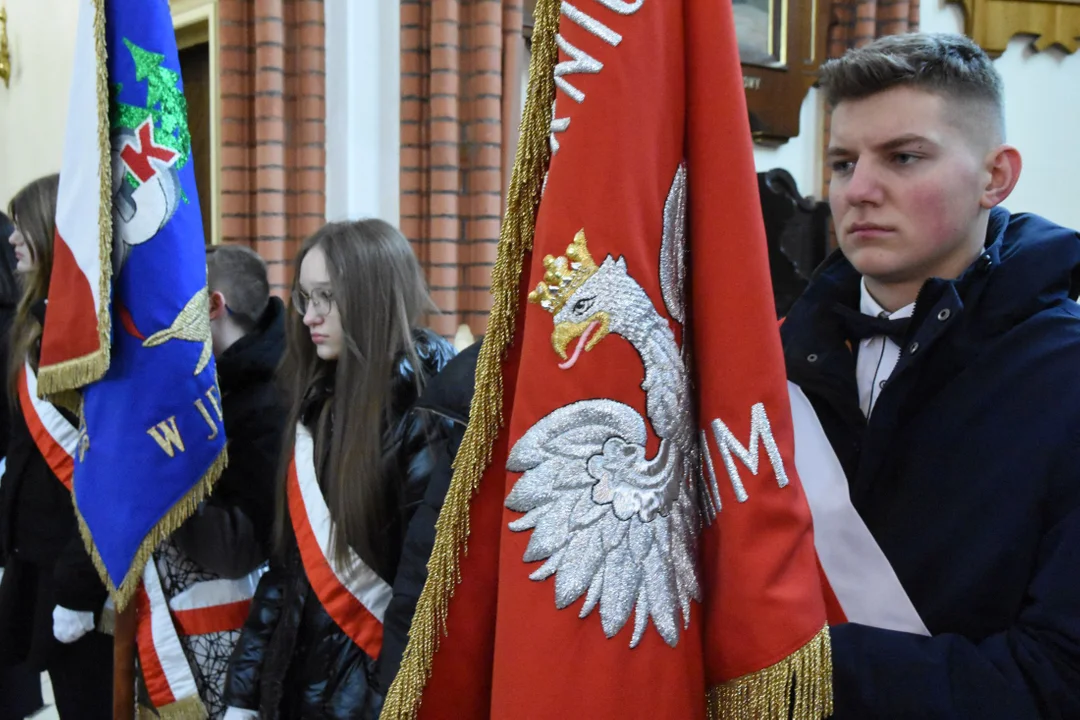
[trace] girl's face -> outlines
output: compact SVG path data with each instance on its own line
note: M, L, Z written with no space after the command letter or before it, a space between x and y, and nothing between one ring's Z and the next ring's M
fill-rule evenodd
M318 356L325 361L337 360L341 352L343 341L343 331L339 310L333 298L331 284L324 252L318 247L314 247L306 255L301 265L299 281L299 291L293 299L294 308L303 315L303 322L308 328Z
M17 225L14 225L14 229L8 240L14 249L17 262L15 271L20 274L25 274L31 272L34 268L36 263L31 249L29 244Z

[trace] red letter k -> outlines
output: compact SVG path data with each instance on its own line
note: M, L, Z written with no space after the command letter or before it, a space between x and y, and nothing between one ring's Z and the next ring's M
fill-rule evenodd
M132 174L143 184L155 175L157 171L150 162L151 158L158 160L167 167L171 166L180 155L171 149L154 144L152 135L153 125L152 119L148 118L137 128L137 138L133 140L127 140L120 153L122 159Z

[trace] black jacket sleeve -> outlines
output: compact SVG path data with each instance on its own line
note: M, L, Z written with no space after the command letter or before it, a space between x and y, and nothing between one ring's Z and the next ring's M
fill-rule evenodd
M264 545L257 536L253 520L238 506L229 507L209 501L201 504L196 511L173 535L173 540L182 553L202 568L228 579L237 579L247 575L267 561Z
M87 551L79 533L75 532L60 554L54 567L55 601L58 606L77 611L92 612L99 618L108 593Z
M7 540L10 530L8 526L8 505L9 501L3 480L3 473L0 473L0 568L4 568L7 555L8 555Z
M851 624L831 628L836 720L860 718L892 718L1008 720L1080 718L1080 505L1074 500L1047 504L1074 508L1053 522L1042 540L1035 572L1029 583L1027 603L1010 628L975 642L955 633L927 637Z
M288 575L285 569L272 565L261 579L252 602L249 614L231 658L224 688L224 701L227 706L253 710L259 710L262 668L265 661L268 645L281 618Z
M399 669L418 601L428 575L427 565L431 555L435 539L435 527L450 485L453 461L464 433L464 426L443 424L438 436L425 447L427 474L416 485L414 492L423 486L423 495L415 498L411 516L406 528L398 570L394 581L392 598L384 616L383 642L375 684L381 694L387 692Z

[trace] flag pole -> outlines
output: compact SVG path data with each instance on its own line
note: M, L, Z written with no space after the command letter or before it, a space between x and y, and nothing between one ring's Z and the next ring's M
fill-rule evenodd
M135 710L135 699L134 695L135 679L136 603L131 600L123 611L116 614L114 637L113 709L113 720L134 720Z

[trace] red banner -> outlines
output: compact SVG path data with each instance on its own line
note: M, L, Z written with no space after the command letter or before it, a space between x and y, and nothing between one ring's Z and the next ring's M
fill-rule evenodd
M470 427L439 528L436 554L400 677L387 700L388 715L425 717L605 718L788 717L794 697L797 718L823 717L831 707L825 610L806 499L795 471L790 411L730 4L712 0L597 2L538 3L530 97L493 287L497 302L481 357ZM520 289L508 282L522 209L514 200L536 148L530 121L550 117L550 155L530 253L525 254ZM440 567L476 454L490 449L475 443L497 414L488 402L500 392L503 424L468 513L468 554L461 559L461 585L448 582ZM516 327L497 377L487 371L501 340L499 299L516 292ZM542 68L545 41L559 9L554 67ZM442 621L436 596L449 603L445 638L426 634ZM544 108L542 72L552 72L557 90ZM438 644L421 697L425 650Z

